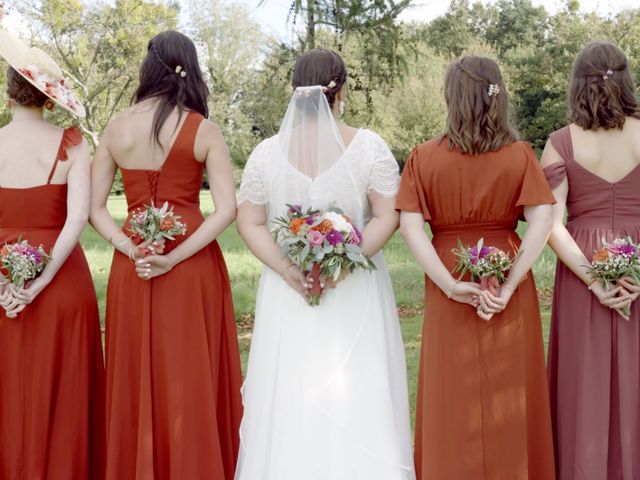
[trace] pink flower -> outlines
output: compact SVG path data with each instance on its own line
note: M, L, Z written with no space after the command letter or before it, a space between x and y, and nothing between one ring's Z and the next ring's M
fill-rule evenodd
M344 242L344 236L339 231L335 230L331 230L326 234L326 238L329 243L333 246L337 246L336 245Z
M312 246L318 246L323 244L324 239L323 235L319 232L314 230L311 230L307 235L307 239Z
M351 232L349 240L350 245L351 244L358 245L360 244L362 240L360 231L353 225L351 225Z

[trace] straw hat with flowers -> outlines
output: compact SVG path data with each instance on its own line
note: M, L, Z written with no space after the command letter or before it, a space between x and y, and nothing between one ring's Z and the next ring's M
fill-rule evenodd
M79 117L85 117L85 109L67 83L60 68L52 58L39 48L35 47L29 47L20 40L6 31L0 30L0 54L9 64L13 68L36 88L57 104L71 113Z

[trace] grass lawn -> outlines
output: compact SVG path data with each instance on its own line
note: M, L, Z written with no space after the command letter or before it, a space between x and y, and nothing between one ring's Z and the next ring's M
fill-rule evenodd
M422 324L423 276L397 232L385 248L385 256L392 278L400 315L407 356L408 370L412 409L414 409ZM230 226L219 239L228 267L231 279L243 364L244 369L251 337L251 329L255 303L255 296L261 268L259 263L245 246L234 227ZM81 238L92 272L98 296L102 318L104 317L106 286L113 250L91 227L87 227ZM552 288L555 257L547 247L534 268L540 297L545 347L548 339L550 293ZM126 202L124 197L112 197L109 201L109 209L116 219L122 222L126 216ZM207 213L212 211L213 205L209 195L204 193L201 197L202 210Z

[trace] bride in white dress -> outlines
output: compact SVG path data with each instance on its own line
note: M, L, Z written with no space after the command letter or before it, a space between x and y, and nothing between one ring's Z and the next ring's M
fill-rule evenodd
M246 380L243 388L244 412L236 480L414 480L405 357L394 295L381 249L398 226L398 216L394 208L399 183L398 166L385 142L376 134L366 129L356 129L337 122L347 77L344 62L334 51L315 49L302 56L296 64L293 85L295 89L279 134L260 143L251 155L245 169L239 194L238 229L251 250L265 265L257 297L255 325ZM341 207L363 233L363 247L378 267L374 272L356 271L335 284L325 278L325 293L318 307L308 306L304 296L309 286L305 274L283 257L270 232L272 219L285 214L288 204L299 204L306 208Z

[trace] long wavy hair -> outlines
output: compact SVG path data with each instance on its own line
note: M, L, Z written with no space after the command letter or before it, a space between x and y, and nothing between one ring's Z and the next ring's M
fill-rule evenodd
M518 140L518 133L510 118L508 94L499 68L495 61L485 57L475 56L466 56L450 64L445 77L445 97L448 109L446 133L450 149L456 148L464 153L473 154L495 151Z
M640 118L640 111L638 100L634 94L634 83L625 54L614 44L604 41L595 41L586 45L575 59L571 76L569 91L569 98L570 120L585 130L610 129L622 129L627 117Z
M175 31L166 31L157 35L149 41L147 54L141 65L139 83L133 98L133 103L138 103L149 98L157 98L161 102L154 116L152 129L153 137L160 147L159 134L161 129L173 109L177 107L179 111L179 116L176 125L177 129L184 111L195 111L208 118L208 103L209 91L202 76L194 43L187 36Z

